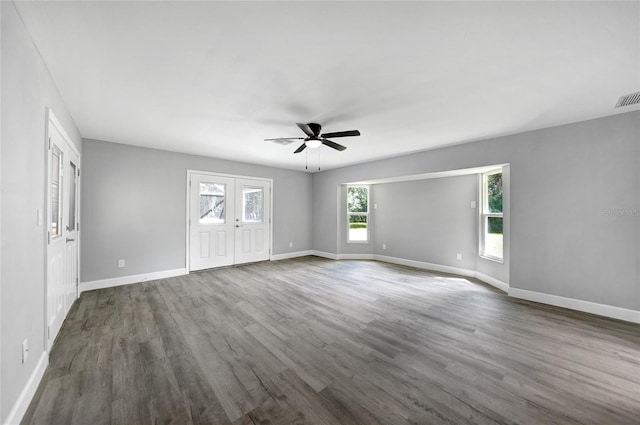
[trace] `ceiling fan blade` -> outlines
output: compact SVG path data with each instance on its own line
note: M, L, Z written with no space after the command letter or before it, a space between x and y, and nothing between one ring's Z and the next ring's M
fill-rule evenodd
M294 151L294 154L302 152L306 147L306 143L303 143L299 148Z
M286 138L280 138L264 139L264 141L274 141L289 140L293 141L294 140L304 140L304 138L300 137L288 137Z
M323 144L339 151L342 151L346 149L346 147L344 146L327 139L322 139L322 144Z
M353 136L360 136L360 132L357 130L351 130L349 131L345 131L329 133L322 134L321 137L326 138L346 137Z
M314 132L313 131L308 124L298 123L296 123L299 128L308 136L312 137L314 136Z

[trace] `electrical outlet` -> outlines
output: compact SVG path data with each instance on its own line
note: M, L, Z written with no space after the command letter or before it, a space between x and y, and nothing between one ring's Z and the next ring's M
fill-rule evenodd
M386 250L386 243L383 243L382 245L382 249L385 250Z
M123 259L119 259L118 262L118 268L124 268L125 266L125 260Z
M474 200L470 202L470 207L473 209L477 208L476 207L476 201Z
M457 260L460 261L462 260L462 255L463 254L459 253L457 255Z
M374 203L374 209L377 209L378 207L377 203Z
M293 242L289 242L289 247L292 248L293 246Z
M29 349L28 343L28 339L25 339L22 343L22 364L25 364L27 361Z

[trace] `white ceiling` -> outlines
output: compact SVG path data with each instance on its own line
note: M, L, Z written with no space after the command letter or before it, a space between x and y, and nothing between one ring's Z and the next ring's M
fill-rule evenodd
M306 153L292 154L298 144L283 146L261 139L303 136L295 122L320 122L325 132L359 129L363 136L334 140L349 147L341 153L325 147L309 151L309 163L317 164L319 152L323 170L406 153L630 111L640 107L613 108L619 96L640 90L640 2L287 2L24 2L16 5L83 137L302 170Z

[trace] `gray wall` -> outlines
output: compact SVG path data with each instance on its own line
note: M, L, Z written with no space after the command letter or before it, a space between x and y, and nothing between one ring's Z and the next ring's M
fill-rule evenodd
M373 210L372 231L375 236L375 254L474 270L476 266L478 239L478 210L470 208L470 201L477 199L478 189L478 177L473 175L455 177L439 178L375 185L375 198L378 208ZM457 252L463 254L462 261L455 260ZM382 243L386 244L387 250L382 249Z
M343 183L372 179L462 169L501 163L510 163L511 206L509 280L511 287L637 310L640 306L640 201L640 112L636 111L583 122L434 150L322 172L314 175L313 184L314 204L313 249L331 253L339 253L336 212L337 204L336 188Z
M92 140L84 140L81 212L81 281L86 282L109 278L175 269L185 268L186 174L188 169L273 179L273 254L280 254L311 249L311 229L312 217L311 202L312 176L306 173L223 160ZM117 268L117 259L126 259L126 268ZM289 242L293 242L293 247L289 249Z
M45 297L45 225L36 225L37 209L45 210L45 108L50 106L77 147L81 149L81 139L43 63L12 2L2 2L1 73L1 173L1 264L2 297L1 302L1 406L0 417L3 423L35 368L37 362L44 351L45 321L44 315ZM29 340L30 351L27 363L21 365L21 343L25 338Z

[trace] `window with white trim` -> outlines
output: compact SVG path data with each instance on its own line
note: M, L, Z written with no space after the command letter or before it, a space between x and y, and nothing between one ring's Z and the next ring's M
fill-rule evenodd
M369 186L347 186L347 212L348 218L347 222L348 230L348 242L355 242L364 243L368 242L369 236L368 232L369 218Z
M504 260L503 259L503 202L502 169L483 174L482 179L482 198L481 220L480 255L487 258L500 261Z

